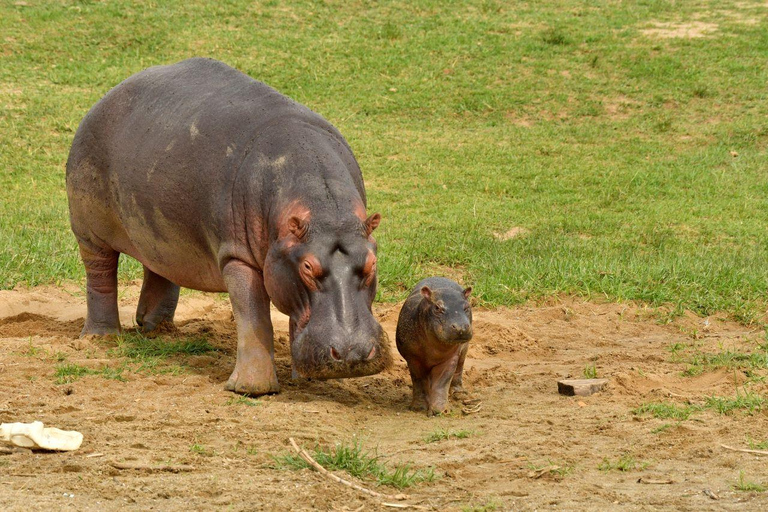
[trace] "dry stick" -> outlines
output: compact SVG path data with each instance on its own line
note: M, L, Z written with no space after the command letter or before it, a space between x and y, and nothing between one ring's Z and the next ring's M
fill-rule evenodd
M173 473L191 471L195 470L194 466L188 465L166 465L152 466L144 464L121 463L117 462L110 462L109 464L116 469L125 470L135 470L154 471L175 472Z
M349 481L343 479L331 473L318 463L303 449L298 446L293 438L289 436L289 440L294 449L299 455L304 460L319 472L324 475L334 480L339 483L358 490L369 495L380 498L394 498L394 497L381 494Z
M724 444L721 444L721 448L722 447L729 450L740 452L756 454L761 455L768 455L768 451L762 450L744 449L732 447Z

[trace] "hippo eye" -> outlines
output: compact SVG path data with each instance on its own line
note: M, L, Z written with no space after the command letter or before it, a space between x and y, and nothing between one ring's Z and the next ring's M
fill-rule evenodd
M445 310L446 309L442 306L438 304L435 304L433 308L434 312L439 315L443 313Z
M304 270L310 273L312 273L312 266L309 262L305 260L302 265L303 265Z

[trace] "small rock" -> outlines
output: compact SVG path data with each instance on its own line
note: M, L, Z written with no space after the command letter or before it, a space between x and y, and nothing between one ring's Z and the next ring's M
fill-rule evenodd
M558 392L563 395L570 396L578 395L579 396L589 396L601 390L607 383L609 379L566 379L558 381Z

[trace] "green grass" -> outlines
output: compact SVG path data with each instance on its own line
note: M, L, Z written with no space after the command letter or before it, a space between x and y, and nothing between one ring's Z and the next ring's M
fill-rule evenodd
M694 406L689 405L683 406L679 406L669 403L646 403L635 409L632 412L637 415L649 414L658 419L672 419L680 421L686 420L698 409Z
M675 424L665 423L651 430L651 433L655 434L659 434L677 425L679 425L679 423Z
M702 374L706 371L710 371L722 368L731 369L760 370L764 370L768 369L768 350L764 350L762 345L759 351L751 352L740 352L727 349L714 354L701 352L694 353L686 361L689 367L682 373L687 376L694 376Z
M458 439L464 439L469 437L473 435L475 431L465 430L447 430L442 428L436 430L428 435L425 439L425 443L432 443L453 438Z
M594 379L598 377L598 375L597 370L595 365L596 364L586 365L583 371L583 375L585 379Z
M230 397L227 401L225 405L244 405L250 407L255 407L260 405L260 401L240 395Z
M609 460L608 458L604 458L602 462L599 464L598 469L602 471L608 471L617 470L623 472L627 472L637 470L642 471L651 463L636 460L632 455L625 454L614 461Z
M202 445L195 442L190 448L190 452L194 453L201 456L210 457L215 455L214 450L209 449Z
M57 365L54 374L57 384L66 384L71 383L87 375L97 375L107 379L122 381L127 381L123 374L127 367L124 364L116 368L107 366L103 366L99 369L95 369L71 363Z
M729 414L736 410L744 411L749 414L763 410L766 404L766 400L764 396L750 392L738 393L734 398L710 396L706 398L705 407L724 415Z
M463 506L461 509L462 512L492 512L498 510L503 504L498 501L494 499L486 502L482 504L476 504Z
M763 450L768 450L768 439L763 441L756 441L747 436L747 443L750 449Z
M742 392L737 391L735 397L721 397L713 395L705 398L703 404L678 406L674 404L664 402L660 403L646 403L633 410L633 414L640 415L648 414L659 419L673 419L681 422L689 419L695 412L710 410L722 415L728 415L736 411L741 411L747 414L751 414L764 410L768 401L763 395L746 390Z
M145 372L155 374L179 374L187 371L181 363L189 356L206 354L217 350L203 336L186 336L176 339L165 336L148 337L137 331L126 331L117 337L117 346L108 350L108 356L126 358L132 365L134 372Z
M136 331L126 331L116 338L117 345L107 350L107 355L119 360L118 367L102 366L99 370L72 363L64 363L67 354L57 353L53 356L60 364L56 365L55 377L58 384L70 383L86 375L98 375L108 379L125 381L124 372L178 375L188 370L183 363L187 356L205 354L217 350L204 337L190 336L173 339L162 336L149 338ZM245 397L233 397L227 404L237 404L256 405L256 401L245 402Z
M768 487L754 482L748 481L745 479L743 471L740 471L738 481L733 485L734 489L745 492L764 492L768 490Z
M768 36L762 25L740 21L767 15L762 1L745 6L713 0L624 2L563 0L556 2L503 2L499 0L469 0L448 6L435 0L377 2L288 0L283 2L128 1L42 0L25 4L0 3L0 241L0 288L84 279L73 236L69 232L63 169L73 134L86 111L113 86L140 69L199 55L221 59L315 109L334 123L348 139L364 170L371 211L381 211L384 220L376 235L380 245L380 300L400 300L421 276L454 270L473 286L480 304L505 305L562 293L613 300L635 300L708 314L719 309L748 322L765 312L768 293L768 243L765 177L768 109L766 95ZM660 38L642 33L656 22L693 22L715 23L718 29L702 39ZM139 278L140 266L126 257L121 265L120 279ZM494 236L519 226L529 231L511 239Z
M160 358L167 358L175 356L182 356L201 355L217 350L203 336L185 336L178 339L170 339L164 336L148 337L137 331L126 331L117 338L117 346L114 350L115 355L135 359Z
M412 468L410 464L396 464L391 467L379 461L379 456L364 449L359 441L355 441L349 444L340 443L331 448L326 449L318 446L311 455L314 460L327 469L344 471L356 478L373 481L380 485L386 485L402 489L423 482L432 482L436 477L432 468L422 469ZM302 469L311 467L302 458L293 453L274 457L278 469Z

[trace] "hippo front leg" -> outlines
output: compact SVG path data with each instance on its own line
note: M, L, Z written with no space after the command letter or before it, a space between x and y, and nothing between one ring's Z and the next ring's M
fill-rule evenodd
M273 329L270 316L269 298L265 289L261 272L238 260L231 260L223 267L223 275L232 305L238 333L237 357L234 371L225 385L225 389L238 393L254 396L280 392L274 362Z
M465 392L462 381L463 368L468 349L469 343L465 343L460 349L458 362L451 381L450 388L450 393L451 395Z
M433 367L430 372L429 379L429 388L427 392L428 415L432 416L449 412L449 390L450 384L456 370L457 362L457 357L452 357L444 362Z

